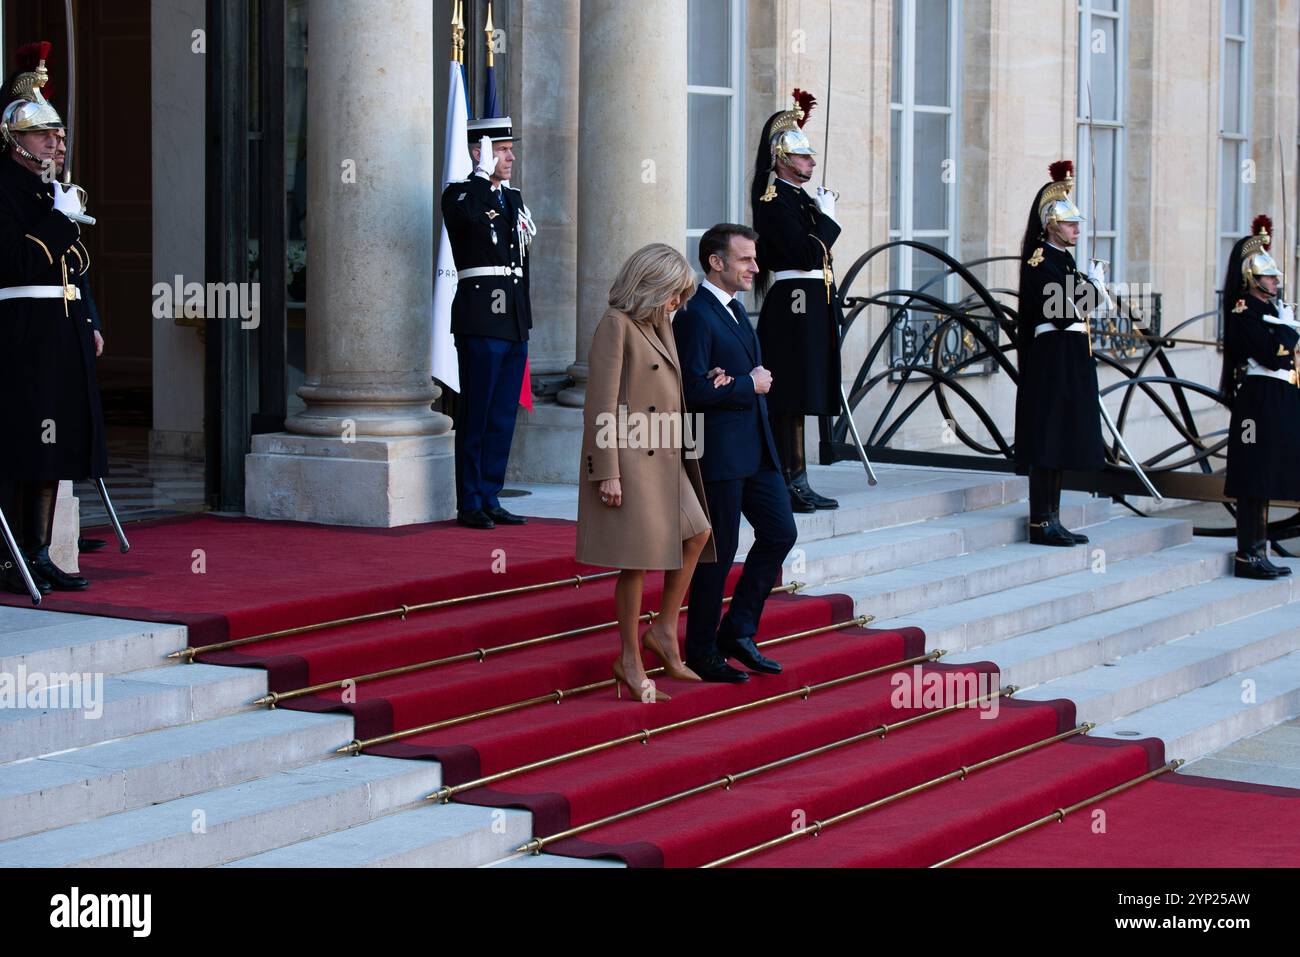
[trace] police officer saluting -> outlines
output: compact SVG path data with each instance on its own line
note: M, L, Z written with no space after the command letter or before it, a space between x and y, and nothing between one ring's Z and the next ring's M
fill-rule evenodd
M1031 207L1021 251L1017 348L1021 373L1016 403L1015 456L1018 472L1029 475L1030 510L1029 541L1035 544L1066 547L1089 542L1087 536L1069 531L1059 521L1059 506L1064 470L1095 471L1104 467L1104 446L1101 432L1098 383L1087 313L1108 299L1102 263L1094 260L1086 277L1078 271L1071 249L1076 245L1083 216L1069 197L1073 187L1073 162L1065 160L1050 165L1051 181L1040 188Z
M1290 568L1272 563L1267 554L1269 499L1300 500L1300 399L1295 356L1300 334L1293 307L1278 298L1283 276L1269 252L1272 222L1262 214L1252 222L1252 234L1236 242L1229 259L1223 292L1224 344L1221 390L1232 409L1224 493L1237 500L1237 552L1233 566L1236 578L1271 579L1291 574Z
M0 118L0 355L0 502L39 591L86 589L89 582L55 567L49 556L58 480L105 477L107 473L107 453L95 368L96 345L94 323L81 288L90 263L76 221L85 215L83 190L53 182L64 135L64 122L40 92L48 77L44 64L50 44L43 44L36 69L19 75L4 91L10 99ZM19 569L0 545L0 588L21 594L27 593Z
M503 487L525 367L531 320L527 247L537 232L519 191L508 186L514 160L512 121L507 117L469 122L470 152L476 167L467 181L449 184L442 197L441 206L458 274L457 292L453 301L451 327L457 347L461 393L457 407L455 441L459 524L472 528L491 529L497 524L523 525L527 520L502 508L497 497Z
M765 293L757 331L764 356L769 363L773 381L767 398L771 423L794 512L838 508L838 501L816 493L808 484L805 459L804 424L806 415L834 415L841 408L839 339L842 317L834 282L831 249L842 230L835 218L835 193L819 187L815 197L804 190L816 167L815 152L802 128L816 102L811 94L795 89L793 108L772 115L760 138L751 193L754 229L758 232L759 293Z

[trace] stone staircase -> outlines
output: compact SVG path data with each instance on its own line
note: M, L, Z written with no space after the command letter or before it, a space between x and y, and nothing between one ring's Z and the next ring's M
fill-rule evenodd
M1169 757L1201 758L1300 714L1300 606L1294 581L1250 582L1229 578L1231 541L1193 538L1185 520L1133 517L1105 501L1067 492L1062 520L1093 540L1075 549L1046 549L1025 543L1026 480L1012 476L883 466L880 487L867 489L857 466L814 468L814 487L841 500L840 510L796 517L801 536L785 577L806 582L810 593L845 593L880 625L918 625L951 662L994 660L1027 699L1071 698L1096 735L1164 738ZM528 812L424 801L441 782L437 764L370 756L336 758L334 750L353 738L350 716L252 708L267 686L260 670L169 663L164 655L187 644L182 628L0 607L0 673L90 673L104 676L95 716L59 705L56 689L35 707L0 708L0 866L620 866L547 856L520 858L510 852L532 834ZM511 508L531 515L572 518L576 509L572 488L533 485Z

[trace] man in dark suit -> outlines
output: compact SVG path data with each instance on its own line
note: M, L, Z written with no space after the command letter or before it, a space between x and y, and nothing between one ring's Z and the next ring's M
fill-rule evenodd
M688 410L703 415L702 433L698 437L702 472L717 556L716 562L698 565L692 580L686 639L686 665L707 681L744 682L749 674L733 667L725 660L732 657L754 672L778 674L782 666L760 653L754 641L764 604L780 573L782 563L797 539L797 532L767 412L766 395L772 384L772 374L763 367L760 347L738 293L749 290L758 271L755 231L743 225L721 224L710 228L700 240L699 258L706 277L696 294L674 320L674 328ZM755 538L726 616L719 623L725 582L737 549L741 514L755 529ZM714 379L720 370L733 381L715 389Z
M474 172L466 181L450 183L442 197L441 206L459 276L452 307L451 329L457 348L461 391L457 409L455 434L458 522L470 528L491 529L497 524L522 525L527 520L502 508L497 497L503 487L525 368L531 318L527 246L536 230L519 191L508 186L514 160L512 124L509 117L474 121L469 124Z

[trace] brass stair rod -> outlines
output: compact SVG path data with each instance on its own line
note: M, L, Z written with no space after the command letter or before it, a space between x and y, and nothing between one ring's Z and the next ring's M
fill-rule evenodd
M455 717L365 740L355 740L336 750L337 754L359 754L365 748L489 717L512 712L541 703L561 703L565 698L592 691L615 686L616 680L611 678L597 682L568 689L560 689L538 696ZM854 626L861 627L873 620L875 616L863 615L847 621L830 624L757 643L760 648L773 646L798 639ZM649 677L665 672L662 666L646 672Z
M880 666L867 670L790 690L786 692L653 728L642 730L485 776L453 786L444 786L426 797L446 804L457 794L495 783L503 779L547 767L637 741L647 745L650 739L666 733L795 698L806 700L814 691L822 691L905 667L935 660L947 653L943 650L937 650L928 654Z
M349 682L357 683L402 675L421 670L474 660L482 662L490 655L592 633L619 625L617 620L496 646L476 649L472 651L352 677L331 681L283 692L272 692L254 701L254 706L267 705L273 708L283 701L340 687ZM794 582L773 588L773 592L795 592L804 585L800 582ZM651 621L660 616L661 612L651 611L639 616L637 621ZM732 602L732 595L723 598L723 605ZM689 606L683 606L682 612L687 611Z
M1059 808L1055 811L1027 824L931 865L932 868L940 868L967 858L1005 842L1019 835L1035 829L1047 823L1063 821L1068 814L1122 792L1165 773L1175 770L1184 763L1184 759L1175 759L1158 768L1131 780L1064 808Z
M729 790L734 784L751 777L875 737L884 739L888 732L982 703L986 700L1002 696L1009 696L1017 690L1013 685L974 699L932 711L892 724L884 724L870 730L740 772L726 775L718 779L606 817L553 834L533 839L514 849L516 853L539 854L548 844L564 839L672 804L687 798L722 787Z
M191 646L168 654L169 659L184 658L189 662L199 653L223 650L272 639L299 635L341 626L398 617L404 620L409 614L494 598L523 594L570 585L580 588L583 583L608 578L620 573L618 569L589 575L576 575L558 580L440 600L348 617L237 639L196 647Z
M816 836L829 827L931 789L952 780L965 780L970 774L1077 735L1087 733L1096 726L1089 722L1066 732L1022 746L968 766L963 767L835 815L824 820L816 820L802 828L701 865L705 869L724 866L803 837Z

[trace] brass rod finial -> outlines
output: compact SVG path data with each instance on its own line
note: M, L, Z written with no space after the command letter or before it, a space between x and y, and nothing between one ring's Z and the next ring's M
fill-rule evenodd
M1004 694L1008 697L1010 697L1017 693L1020 689L1020 687L1015 685L1008 685L1004 690Z
M186 647L186 648L175 651L167 655L167 659L176 659L185 658L192 660L195 650L193 647Z
M434 800L441 804L449 803L453 793L451 788L444 785L434 792L428 795L426 799L430 800Z
M361 743L357 740L353 740L352 742L336 750L335 754L347 754L355 756L361 752Z
M947 649L936 649L932 654L932 658L937 659L946 656L950 651Z

